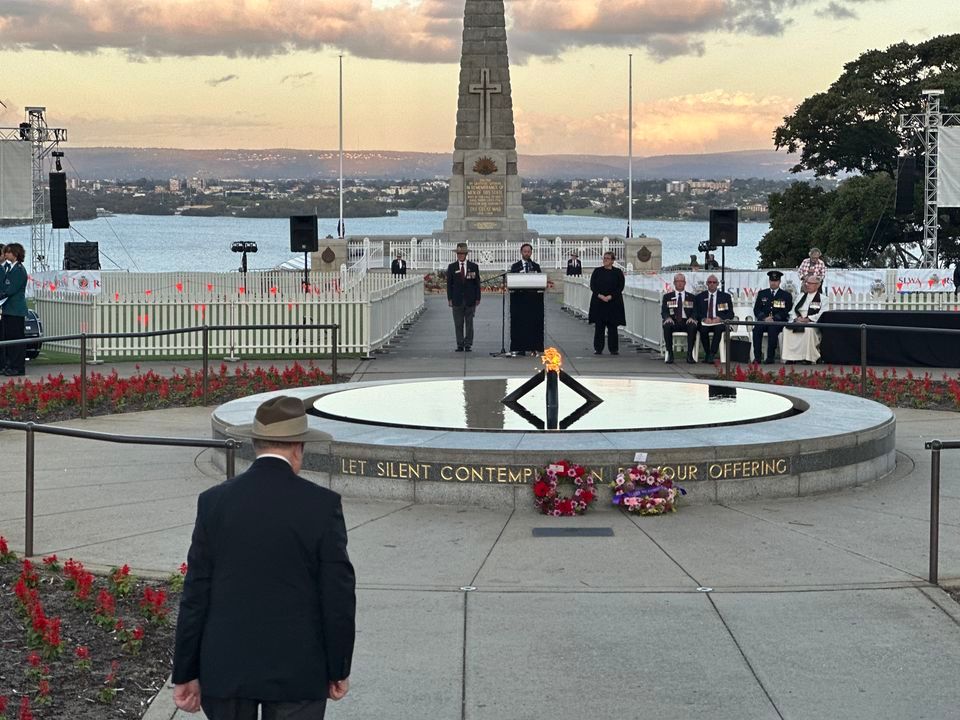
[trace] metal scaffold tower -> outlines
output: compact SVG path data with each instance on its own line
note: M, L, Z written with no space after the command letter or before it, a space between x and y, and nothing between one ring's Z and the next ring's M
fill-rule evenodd
M924 175L924 216L920 267L938 267L939 260L938 230L939 226L938 211L939 133L941 127L960 124L960 114L942 114L940 108L940 98L945 92L939 89L923 90L923 114L900 115L900 130L911 129L919 135L924 151L925 164Z
M59 143L67 141L67 130L63 128L48 128L44 115L46 107L30 106L25 108L27 119L16 128L0 128L0 140L17 140L31 143L32 169L32 210L30 255L32 272L40 272L50 269L50 251L45 224L48 220L46 196L47 179L45 175L45 160L51 153L59 148Z

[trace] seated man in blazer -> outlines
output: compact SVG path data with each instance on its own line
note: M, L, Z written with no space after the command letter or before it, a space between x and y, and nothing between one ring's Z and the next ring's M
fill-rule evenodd
M685 290L686 278L682 273L677 273L673 278L674 291L666 293L662 298L661 309L661 316L663 320L663 334L666 350L665 361L669 364L674 363L673 346L673 335L677 332L684 332L687 336L687 363L696 363L694 349L698 326L695 305L695 295Z
M734 318L732 297L724 291L718 289L719 282L716 276L712 274L707 278L707 289L696 296L696 312L700 327L700 340L706 354L705 362L712 364L718 354L724 328L723 320L729 320Z
M302 466L305 442L330 440L327 434L309 429L303 401L291 396L275 396L258 407L253 424L230 429L229 434L252 439L257 457L247 471L200 494L176 630L172 676L176 706L190 713L202 709L210 720L244 720L257 717L258 707L266 718L323 719L326 699L339 700L347 693L355 635L355 575L347 553L347 537L340 496L298 475Z

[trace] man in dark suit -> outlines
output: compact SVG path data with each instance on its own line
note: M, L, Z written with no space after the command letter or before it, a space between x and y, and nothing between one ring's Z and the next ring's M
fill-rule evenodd
M780 288L783 272L776 270L772 270L767 273L769 280L769 288L760 291L755 300L753 311L756 321L788 322L793 305L792 294ZM766 356L766 364L775 362L776 349L783 325L755 325L752 330L754 363L762 363L762 339L765 332L769 335Z
M402 252L398 251L395 258L391 264L391 271L393 276L405 276L406 274L407 262L403 259Z
M700 338L706 354L705 362L712 363L718 354L724 328L723 320L729 320L734 318L732 297L724 291L718 289L719 282L716 276L712 274L707 278L707 289L696 296L695 303L696 315L700 325Z
M523 354L543 352L544 348L543 330L544 320L544 296L542 290L510 290L510 352ZM542 273L541 267L532 258L533 249L531 243L523 243L520 248L521 259L510 266L509 273Z
M246 472L200 494L177 625L172 673L175 705L189 713L202 709L210 720L256 720L259 705L265 719L323 720L326 699L340 700L348 691L355 632L355 575L347 553L347 537L340 496L299 476L306 442L330 439L325 433L309 430L302 400L280 395L264 402L257 410L253 424L232 429L229 434L252 438L257 458Z
M567 276L582 276L582 264L576 252L577 251L571 251L567 264L566 273Z
M466 244L460 242L455 250L457 259L447 267L447 289L448 305L451 307L455 326L457 352L471 352L474 337L473 323L476 307L481 301L481 290L478 265L467 260L468 249Z
M669 364L674 363L673 346L673 335L677 332L684 332L687 336L687 362L692 364L696 362L694 349L698 327L695 306L695 294L685 291L686 279L682 273L677 273L674 277L673 282L675 291L664 294L661 305L661 316L663 320L663 333L666 349L665 361Z

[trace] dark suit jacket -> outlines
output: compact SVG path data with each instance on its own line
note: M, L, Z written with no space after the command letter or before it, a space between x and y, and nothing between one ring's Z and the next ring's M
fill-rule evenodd
M696 294L688 291L684 290L684 319L697 319L696 310ZM670 307L670 303L676 301L677 291L672 291L662 296L661 307L661 316L663 320L674 317L674 307Z
M718 290L716 294L716 304L715 313L718 318L725 320L729 320L734 318L733 304L732 297L728 293ZM708 291L703 291L696 296L695 301L696 318L701 321L707 318L708 310Z
M523 272L523 260L519 260L512 265L509 272L514 273ZM528 272L541 273L541 267L534 261L527 261L529 267Z
M475 306L480 298L480 291L479 268L477 264L468 260L465 265L466 273L466 278L461 278L459 270L459 262L452 262L447 269L447 298L455 306Z
M391 266L391 271L393 275L398 275L405 276L407 267L406 262L398 258L392 261Z
M323 700L328 696L328 682L349 677L354 643L355 576L346 551L347 537L339 495L294 474L288 463L279 457L258 458L246 472L201 494L188 559L188 571L181 600L174 651L173 682L179 684L199 678L202 694L219 698L242 698L282 702Z
M566 274L569 276L582 276L582 262L578 259L571 259L567 261Z

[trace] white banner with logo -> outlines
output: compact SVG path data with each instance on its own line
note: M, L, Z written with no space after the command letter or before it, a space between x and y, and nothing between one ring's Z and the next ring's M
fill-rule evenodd
M943 269L901 269L891 270L884 268L844 270L829 268L822 288L829 297L870 297L879 299L890 294L955 292L951 270ZM729 271L724 274L725 289L739 305L752 304L757 293L762 289L770 287L766 269L753 271ZM663 293L672 291L674 273L650 273L627 276L627 286ZM706 290L706 278L711 275L721 276L720 272L692 271L683 273L687 281L687 291L698 292ZM780 286L796 297L802 292L802 284L796 270L786 270Z
M102 290L101 275L100 271L92 270L85 270L81 271L48 271L29 275L26 290L26 297L33 297L35 291L39 289L49 292L64 292L88 295L100 295Z

